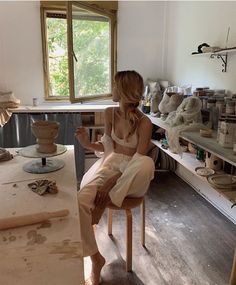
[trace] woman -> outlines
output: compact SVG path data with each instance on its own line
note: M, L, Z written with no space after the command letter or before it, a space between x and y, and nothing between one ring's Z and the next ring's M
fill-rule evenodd
M78 199L81 224L81 232L83 244L84 256L90 256L92 263L92 270L90 278L85 283L95 285L99 284L100 274L101 270L105 263L105 260L98 250L92 225L98 222L107 204L111 202L120 207L125 197L142 197L148 189L150 181L154 178L154 163L152 159L146 155L150 143L152 127L151 121L138 108L143 92L143 79L136 71L122 71L115 74L115 79L113 93L113 101L119 102L119 107L110 107L105 110L105 133L100 142L90 143L86 128L78 128L76 132L76 136L82 146L87 149L104 153L103 158L98 161L99 167L95 171L94 167L85 174L81 183L81 188L78 194ZM90 175L93 170L94 174Z

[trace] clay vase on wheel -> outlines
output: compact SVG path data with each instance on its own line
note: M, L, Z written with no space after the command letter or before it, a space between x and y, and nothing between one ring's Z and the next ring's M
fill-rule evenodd
M59 128L60 124L58 122L54 121L37 121L33 123L32 122L31 128L32 132L37 139L38 140L36 140L38 144L36 147L37 151L41 153L52 153L56 152L57 148L57 146L54 142L55 139L58 135Z

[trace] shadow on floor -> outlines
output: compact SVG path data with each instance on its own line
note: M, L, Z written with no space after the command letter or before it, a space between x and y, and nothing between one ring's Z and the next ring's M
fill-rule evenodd
M135 272L126 272L125 269L125 262L122 258L122 261L119 257L118 259L112 261L104 267L102 276L102 280L101 285L127 285L125 284L134 285L145 285L138 277Z

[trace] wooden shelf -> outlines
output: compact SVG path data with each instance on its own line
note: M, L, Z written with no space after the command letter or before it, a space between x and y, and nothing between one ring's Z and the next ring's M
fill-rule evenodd
M227 51L227 53L231 52L235 52L236 51L236 47L232 47L230 48L226 48L218 50L219 51L214 52L214 54L219 54L226 53Z
M220 49L214 52L207 52L192 54L192 56L210 56L212 54L224 54L234 52L236 51L236 47L234 47L230 48Z
M236 157L233 153L233 149L225 148L220 145L216 140L216 132L213 132L213 136L212 138L208 138L202 137L200 136L199 132L183 132L180 137L194 144L215 155L218 157L234 166L236 166Z
M215 155L234 166L236 166L236 155L233 154L233 149L225 148L220 145L216 140L216 132L213 132L213 136L214 137L210 138L201 137L199 132L182 132L180 136L182 138L192 143L197 145L207 151ZM168 126L162 119L148 115L153 124L158 126L166 130Z
M195 169L197 167L204 167L204 162L202 162L196 159L194 155L188 152L183 152L183 154L181 155L172 153L170 150L162 148L161 144L160 142L156 140L152 140L152 143L159 147L159 148L167 154L185 167L193 173L196 174Z
M201 137L199 132L183 132L180 137L196 145L226 161L235 166L236 166L236 156L233 155L233 150L224 148L216 142L216 132L214 133L212 138ZM205 177L200 176L196 174L195 169L197 167L203 167L206 165L202 162L198 161L194 155L188 152L185 152L181 155L172 153L170 150L162 148L161 143L155 140L151 140L154 144L188 170L195 175L204 182L208 184L221 195L225 197L229 201L232 203L236 203L236 191L222 191L222 189L218 189L210 185ZM168 126L162 119L155 117L150 116L152 115L147 115L151 120L153 124L158 126L166 130ZM220 170L219 173L223 173Z
M198 161L194 155L188 152L185 152L181 155L172 153L172 152L167 149L162 148L160 142L155 140L152 140L152 144L153 143L157 146L163 151L178 162L179 163L186 168L192 173L197 176L204 182L209 184L206 177L201 176L196 174L196 170L195 172L196 167L203 167L206 165L202 162ZM236 191L222 191L222 189L219 189L211 186L212 188L231 202L234 203L236 202ZM220 174L223 171L219 171Z

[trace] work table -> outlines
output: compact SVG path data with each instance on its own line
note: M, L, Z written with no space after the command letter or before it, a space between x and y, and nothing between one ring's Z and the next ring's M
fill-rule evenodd
M82 246L77 199L77 186L74 167L74 151L72 146L67 146L67 151L58 157L65 162L65 166L60 170L53 172L41 174L34 174L25 172L21 167L27 162L33 159L22 157L15 153L15 149L8 149L15 157L11 160L0 163L0 199L1 203L0 212L0 217L5 218L43 212L51 212L66 209L70 212L68 216L61 218L55 218L43 223L0 231L0 284L9 285L15 284L20 285L32 284L37 285L47 284L54 285L73 285L84 284L83 269ZM59 190L57 194L48 194L41 196L30 190L27 184L38 179L47 179L56 181Z

